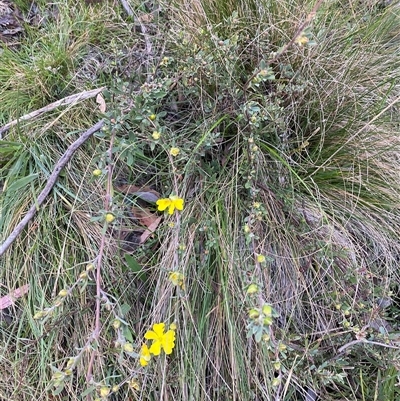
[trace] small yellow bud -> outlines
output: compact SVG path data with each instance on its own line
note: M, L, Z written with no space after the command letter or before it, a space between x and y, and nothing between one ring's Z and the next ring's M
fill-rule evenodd
M94 171L93 169L92 175L96 177L98 177L102 175L102 171L99 169L95 169Z
M107 386L102 386L99 391L99 393L102 398L107 398L110 393L110 388L106 387Z
M258 285L254 284L250 284L248 288L247 289L246 293L250 295L252 295L258 293L259 289Z
M265 342L269 342L271 338L270 335L271 334L264 334L262 338L264 341Z
M259 311L256 309L251 309L248 313L249 318L252 319L257 319L260 315Z
M171 323L169 327L169 329L175 331L177 329L177 325L175 323Z
M250 233L251 229L250 231L250 227L246 224L244 227L244 232L246 233Z
M133 389L137 391L140 390L140 386L138 381L136 379L132 379L129 383L129 386Z
M53 380L61 380L64 376L65 375L61 372L55 372L54 374L53 372L52 379Z
M156 131L155 130L152 134L152 138L155 140L156 140L160 139L161 135L160 132Z
M88 276L87 272L85 271L84 271L80 273L79 278L82 279L82 280L87 278Z
M265 304L262 309L263 314L267 316L272 316L272 309L271 305L267 304Z
M170 150L170 154L175 157L176 156L180 153L180 149L176 147L172 147Z
M273 320L271 316L268 316L263 319L263 324L267 326L270 326L273 322Z
M70 358L67 363L67 368L71 368L74 364L75 362L75 358Z
M66 369L64 372L66 376L70 376L72 373L72 369Z
M66 297L68 295L68 291L67 289L63 289L59 292L58 296L62 298Z
M278 371L279 369L280 371L281 366L281 362L279 361L275 361L273 364L274 369Z
M257 262L260 263L265 263L266 259L266 257L265 256L260 254L261 255L257 255Z
M128 353L132 353L134 350L134 349L131 343L128 342L123 345L123 350Z
M36 313L33 318L36 320L42 319L45 315L46 317L46 312L42 311L40 311Z
M106 213L105 216L105 221L108 223L110 223L114 221L115 220L115 216L111 213Z
M287 350L287 346L283 343L279 343L278 348L279 351L282 352L286 350Z
M119 319L115 319L112 324L113 328L116 330L118 330L119 329L121 325L121 321Z
M338 310L340 310L342 305L339 303L335 305L335 309Z
M86 272L89 272L94 270L95 268L94 264L90 263L86 266Z
M153 121L156 119L156 115L155 114L151 114L149 117L150 120Z
M114 385L112 388L112 392L115 393L119 391L120 387L119 385Z
M277 387L280 383L281 382L279 378L275 378L271 381L273 382L271 383L273 387Z

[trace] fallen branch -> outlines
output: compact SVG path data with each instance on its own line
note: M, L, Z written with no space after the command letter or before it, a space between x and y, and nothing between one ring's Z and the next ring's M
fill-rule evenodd
M81 135L76 141L72 143L58 161L48 179L46 186L39 195L35 203L30 208L24 217L0 247L0 257L3 255L15 240L35 214L37 210L43 203L46 198L55 184L58 177L61 171L72 157L75 151L89 138L103 126L104 122L105 121L101 120Z
M14 120L0 128L0 139L2 139L2 134L8 131L12 127L23 121L26 121L34 118L40 116L40 115L53 110L59 107L79 102L96 96L106 88L102 87L97 89L86 91L81 92L77 94L71 95L48 105L42 108L20 117L18 119Z

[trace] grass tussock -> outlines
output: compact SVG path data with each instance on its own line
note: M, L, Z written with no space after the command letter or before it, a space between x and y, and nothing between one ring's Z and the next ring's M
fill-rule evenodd
M60 156L82 131L104 117L104 126L76 152L38 213L0 260L1 296L27 283L30 291L1 314L0 399L33 399L210 400L396 400L398 396L398 326L399 194L398 84L399 71L398 35L400 22L398 7L341 1L309 3L299 2L231 1L220 4L206 0L189 3L177 0L168 4L149 5L131 2L132 17L113 1L89 5L82 2L60 2L51 7L38 1L43 23L27 27L18 48L3 47L0 63L2 122L6 122L73 93L105 85L105 112L91 99L20 124L4 135L0 148L0 167L2 183L0 231L3 242L37 198ZM156 198L169 202L184 200L183 211L157 212Z

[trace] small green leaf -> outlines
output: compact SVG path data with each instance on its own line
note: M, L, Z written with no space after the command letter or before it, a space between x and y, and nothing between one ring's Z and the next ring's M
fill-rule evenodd
M96 386L91 386L87 388L81 395L81 399L84 399L87 395L91 394L96 390Z
M142 281L146 281L147 279L147 275L142 270L142 266L137 262L135 258L128 254L125 254L124 257L127 264L130 270L138 274L138 276Z
M57 388L52 391L52 394L55 396L59 395L63 390L65 386L65 384L63 381Z

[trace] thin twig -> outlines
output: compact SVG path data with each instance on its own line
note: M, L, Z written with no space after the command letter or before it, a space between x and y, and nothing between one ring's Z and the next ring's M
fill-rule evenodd
M129 16L133 16L134 14L131 8L126 0L120 0L121 3L125 11Z
M72 143L58 161L48 179L45 187L39 195L36 201L30 208L24 217L0 247L0 257L4 254L29 222L34 216L39 207L41 206L55 184L61 171L72 157L75 151L89 138L103 126L104 122L105 121L101 120L81 135L76 141Z
M363 339L356 339L346 344L339 348L337 353L339 355L343 354L346 349L353 346L353 345L360 344L369 344L399 350L400 348L400 347L392 345L374 341Z
M86 91L81 92L77 94L71 95L50 104L42 108L20 117L18 119L14 120L0 128L0 139L2 139L2 134L8 131L12 127L23 121L26 121L34 118L40 116L40 115L53 110L59 107L79 102L96 96L106 88L102 87L97 89Z
M101 298L102 293L101 284L101 278L102 264L106 242L106 231L103 230L99 250L96 262L96 297L95 320L95 325L93 333L91 337L92 341L97 342L101 331ZM115 133L113 133L111 137L108 153L108 169L106 189L106 193L104 201L104 210L109 212L112 202L112 180L113 174L112 155L112 151L114 144ZM86 375L86 381L88 385L92 382L93 368L97 352L93 349L89 362ZM91 396L90 393L87 397L87 401L91 401Z

